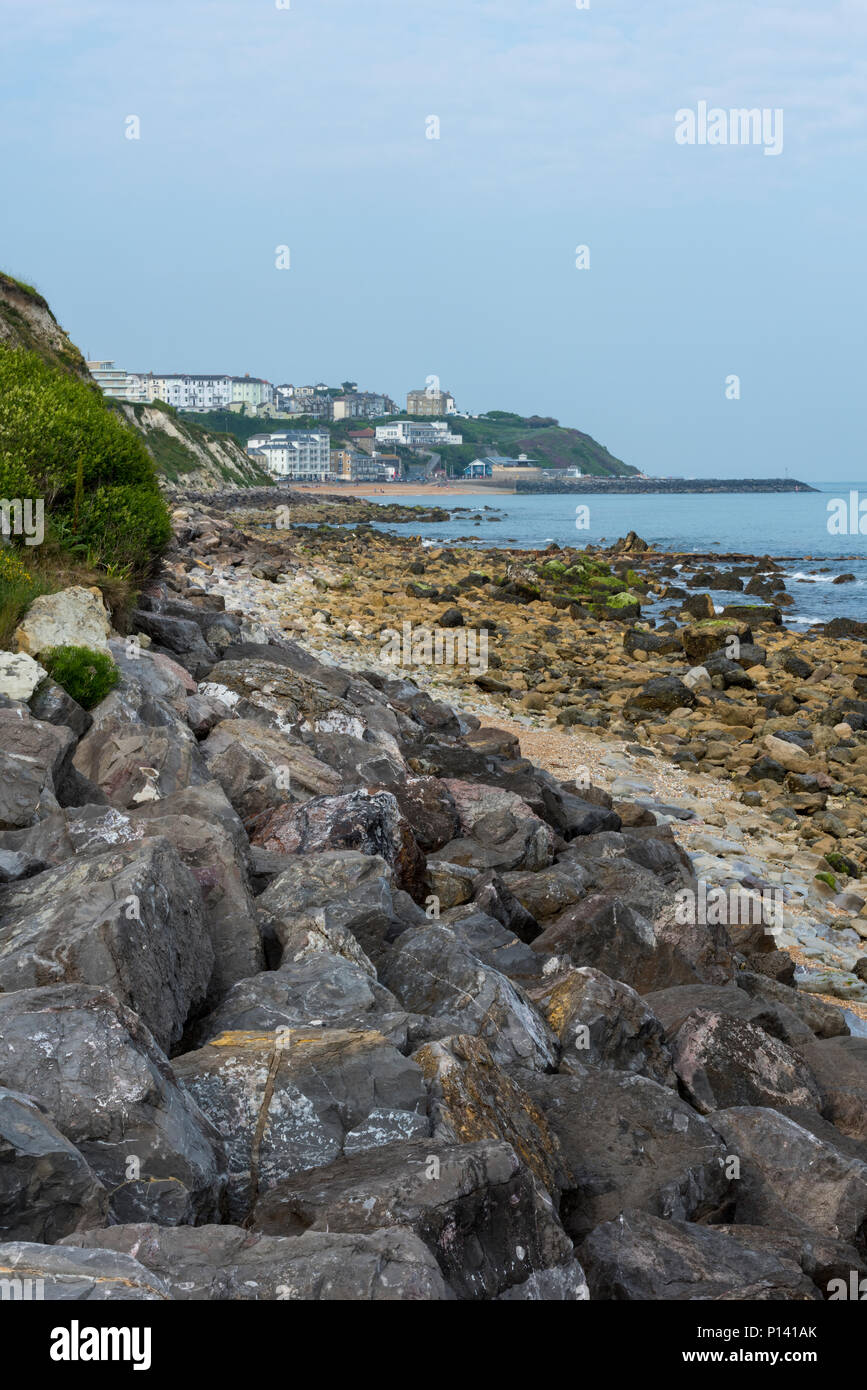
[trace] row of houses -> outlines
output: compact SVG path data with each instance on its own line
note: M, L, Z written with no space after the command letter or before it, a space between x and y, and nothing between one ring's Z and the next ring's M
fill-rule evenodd
M385 394L354 389L354 383L345 383L343 388L331 388L322 383L313 386L275 385L264 379L249 375L237 376L226 374L170 374L130 372L108 360L87 362L91 375L106 395L133 403L149 404L158 399L182 411L240 410L246 406L250 413L338 421L350 419L373 420L399 413L395 402ZM455 399L446 391L426 389L407 394L407 413L427 417L455 414Z

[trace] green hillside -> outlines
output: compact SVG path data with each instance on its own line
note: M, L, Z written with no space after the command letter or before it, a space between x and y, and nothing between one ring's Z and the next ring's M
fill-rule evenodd
M459 472L472 460L482 455L497 454L514 457L523 452L544 467L579 467L583 473L598 476L627 476L639 471L610 453L607 448L580 430L563 426L551 417L525 417L506 411L491 411L479 419L451 418L452 429L463 436L464 444L442 450L443 461L454 472ZM249 416L229 411L180 414L188 424L197 423L210 429L229 432L245 443L252 435L287 429L328 429L335 444L346 438L350 432L369 424L386 423L386 418L374 421L348 420L329 422L303 417L293 419ZM424 419L417 416L403 415L387 419Z

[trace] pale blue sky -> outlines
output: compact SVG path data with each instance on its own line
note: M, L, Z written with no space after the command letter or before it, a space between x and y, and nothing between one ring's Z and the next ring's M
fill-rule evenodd
M594 435L617 455L651 473L865 478L865 94L867 7L863 1L593 0L586 11L565 0L292 0L289 10L256 0L2 0L0 264L39 286L81 349L133 369L248 372L278 381L352 380L398 397L436 373L463 409L551 414ZM783 108L784 152L768 158L760 147L680 146L674 140L675 112L707 100L711 106ZM275 247L291 247L291 270L275 269ZM725 378L740 375L741 400L725 399ZM590 270L575 270L576 245L590 246ZM129 115L141 118L141 140L124 138ZM440 139L424 138L430 115L440 119Z

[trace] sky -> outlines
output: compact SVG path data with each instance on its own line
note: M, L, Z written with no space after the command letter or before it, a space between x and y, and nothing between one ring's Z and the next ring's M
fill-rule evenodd
M652 475L866 479L865 304L867 0L588 0L344 0L0 0L0 168L0 267L38 287L81 350L132 370L251 373L281 384L353 381L398 399L435 376L468 413L497 408L552 416L592 435L621 459ZM756 143L711 143L697 124L700 103L722 111L726 134L731 109L758 109L778 124ZM695 143L677 141L687 131L685 112L695 113Z

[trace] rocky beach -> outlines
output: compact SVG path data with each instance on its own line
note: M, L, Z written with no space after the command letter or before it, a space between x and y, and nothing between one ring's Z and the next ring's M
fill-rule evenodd
M443 548L371 527L422 515L280 490L172 496L173 541L131 614L112 615L98 590L78 585L34 600L0 660L0 1174L0 1275L42 1281L45 1298L171 1300L821 1300L867 1269L867 625L845 618L802 636L786 630L787 593L768 557L662 555L633 533L609 547L500 553L473 540ZM39 664L59 637L111 657L118 683L87 712ZM707 589L740 589L744 600L716 613Z

